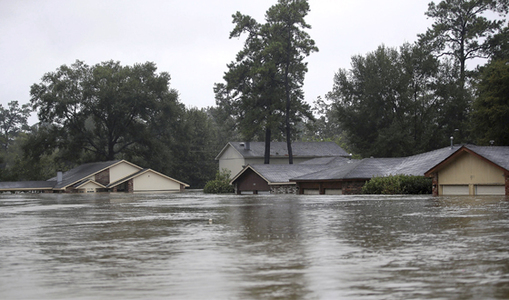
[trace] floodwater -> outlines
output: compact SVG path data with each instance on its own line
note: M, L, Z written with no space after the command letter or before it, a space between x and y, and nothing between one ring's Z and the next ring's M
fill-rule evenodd
M185 193L181 194L84 194L0 195L0 299L505 299L509 298L509 198L502 197L362 196L231 195L223 196Z

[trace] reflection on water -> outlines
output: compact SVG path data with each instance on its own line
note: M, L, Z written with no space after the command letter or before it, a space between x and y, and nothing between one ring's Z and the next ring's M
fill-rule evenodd
M219 196L186 193L165 195L0 195L0 299L279 299L509 299L509 200L504 197L478 197L436 198L425 196L297 196L293 195Z

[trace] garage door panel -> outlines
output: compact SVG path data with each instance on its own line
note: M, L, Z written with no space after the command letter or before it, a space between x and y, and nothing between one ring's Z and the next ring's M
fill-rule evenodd
M328 195L342 195L342 189L325 189L325 194Z
M442 187L443 195L469 195L469 186L467 185L445 185Z
M319 194L319 189L304 189L304 192L302 192L306 195L319 195L320 193Z
M476 195L505 195L505 186L486 186L478 185L480 186L476 186Z

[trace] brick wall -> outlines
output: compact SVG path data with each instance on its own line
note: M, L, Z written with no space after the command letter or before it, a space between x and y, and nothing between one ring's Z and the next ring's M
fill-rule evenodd
M109 169L107 169L103 171L96 174L95 177L95 181L101 184L106 186L107 185L110 183L110 174Z
M439 188L438 177L438 173L433 173L432 182L432 195L435 196L439 196Z
M366 182L365 180L361 180L357 181L347 181L343 182L342 191L343 194L346 195L350 195L361 194L362 192L362 188Z
M273 194L298 194L298 187L295 185L281 185L277 186L271 186L270 189L270 193Z
M133 179L131 179L127 181L127 192L132 193L133 193L134 189L133 184Z
M505 174L505 195L508 196L509 196L509 174Z

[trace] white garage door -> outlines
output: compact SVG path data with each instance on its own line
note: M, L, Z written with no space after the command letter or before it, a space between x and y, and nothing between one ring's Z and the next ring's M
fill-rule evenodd
M443 188L443 195L469 195L469 186L467 185L444 185Z
M484 186L478 185L480 186L476 186L476 195L505 195L505 186Z
M319 189L304 189L304 194L307 195L319 195Z
M328 195L342 195L342 189L325 189L325 194Z

